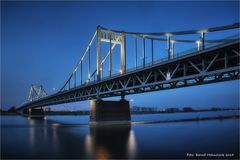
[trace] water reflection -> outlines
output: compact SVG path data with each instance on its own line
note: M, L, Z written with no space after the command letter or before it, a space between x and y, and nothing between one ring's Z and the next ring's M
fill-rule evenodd
M127 149L128 158L132 159L136 157L135 156L137 155L137 148L135 134L133 130L131 130L129 135Z
M105 159L117 159L128 158L132 159L136 158L137 152L137 147L136 140L134 132L131 128L131 125L92 126L89 126L89 130L88 134L84 133L83 129L86 127L75 126L73 127L70 125L58 123L54 121L34 119L28 119L30 125L29 128L29 138L28 136L29 148L29 157L38 157L41 152L42 159L50 155L56 158L61 158L67 156L67 157L78 158ZM82 145L86 145L83 148ZM46 149L50 147L52 149Z
M28 120L24 117L17 116L13 117L1 117L4 123L1 126L1 158L4 159L58 159L121 159L125 158L134 159L153 159L188 158L185 153L196 153L200 152L207 153L233 153L235 159L239 159L239 119L235 119L219 121L218 120L193 122L173 123L168 123L133 125L91 126L88 125L76 124L76 117L72 117L48 118L48 120L42 120L30 119ZM150 115L142 115L142 123ZM65 122L72 122L71 124Z
M49 143L51 143L51 151L55 153L59 152L58 151L59 142L58 137L58 128L60 124L55 123L51 124L45 119L36 119L28 118L29 124L30 124L29 133L29 146L30 154L35 155L40 154L38 153L37 153L40 147L46 148L44 147L49 146ZM51 127L48 126L51 125Z
M111 159L115 158L119 159L126 158L135 158L136 152L137 152L135 136L133 130L131 130L131 126L129 125L117 125L115 126L90 126L89 129L89 133L86 137L85 144L86 149L88 158L95 159Z

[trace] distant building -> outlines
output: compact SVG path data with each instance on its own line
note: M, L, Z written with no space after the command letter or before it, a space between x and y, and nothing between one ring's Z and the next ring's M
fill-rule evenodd
M151 107L141 107L133 106L131 109L132 112L150 112L157 111L157 108Z
M167 107L166 112L174 113L175 112L179 112L179 109L177 108L168 108Z
M190 112L194 110L190 107L184 107L182 110L185 112Z

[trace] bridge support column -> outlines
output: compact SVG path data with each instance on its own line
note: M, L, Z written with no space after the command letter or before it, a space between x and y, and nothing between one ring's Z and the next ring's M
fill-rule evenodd
M24 108L22 112L23 116L24 116L28 117L29 115L29 110L30 109L26 108L25 109Z
M122 123L127 122L131 120L130 106L129 101L127 101L123 99L119 100L121 101L111 101L95 100L91 100L90 103L90 122L92 123L97 122L105 122L118 123Z
M45 114L44 116L44 111L41 107L41 109L29 109L29 112L28 117L31 118L44 119Z

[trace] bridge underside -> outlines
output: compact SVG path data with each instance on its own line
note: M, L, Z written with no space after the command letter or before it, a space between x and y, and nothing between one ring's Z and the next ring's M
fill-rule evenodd
M217 82L239 79L239 41L223 45L220 47L215 47L193 53L162 62L149 66L145 66L145 68L130 71L125 74L95 82L90 83L65 91L59 92L53 95L37 100L33 102L24 104L19 110L26 108L33 108L72 102L96 99L107 97L119 96L133 94L156 91L190 86L199 85Z

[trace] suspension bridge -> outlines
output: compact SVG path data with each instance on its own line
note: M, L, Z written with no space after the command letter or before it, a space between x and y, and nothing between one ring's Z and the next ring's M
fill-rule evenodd
M144 33L114 30L98 26L78 63L71 73L62 87L57 93L50 95L46 95L45 91L32 86L29 96L29 100L18 108L18 111L59 104L88 100L96 100L91 106L93 120L96 120L96 109L99 106L118 106L116 108L125 108L124 111L117 109L112 109L111 114L116 115L112 112L127 112L127 117L122 119L129 119L129 104L126 100L114 102L106 102L100 99L108 97L121 96L123 100L125 95L156 91L218 82L239 79L239 23L229 25L210 28L172 32L166 32ZM33 92L37 93L36 97L32 98ZM103 114L105 111L100 113L106 117L110 115ZM191 48L185 47L190 45Z

